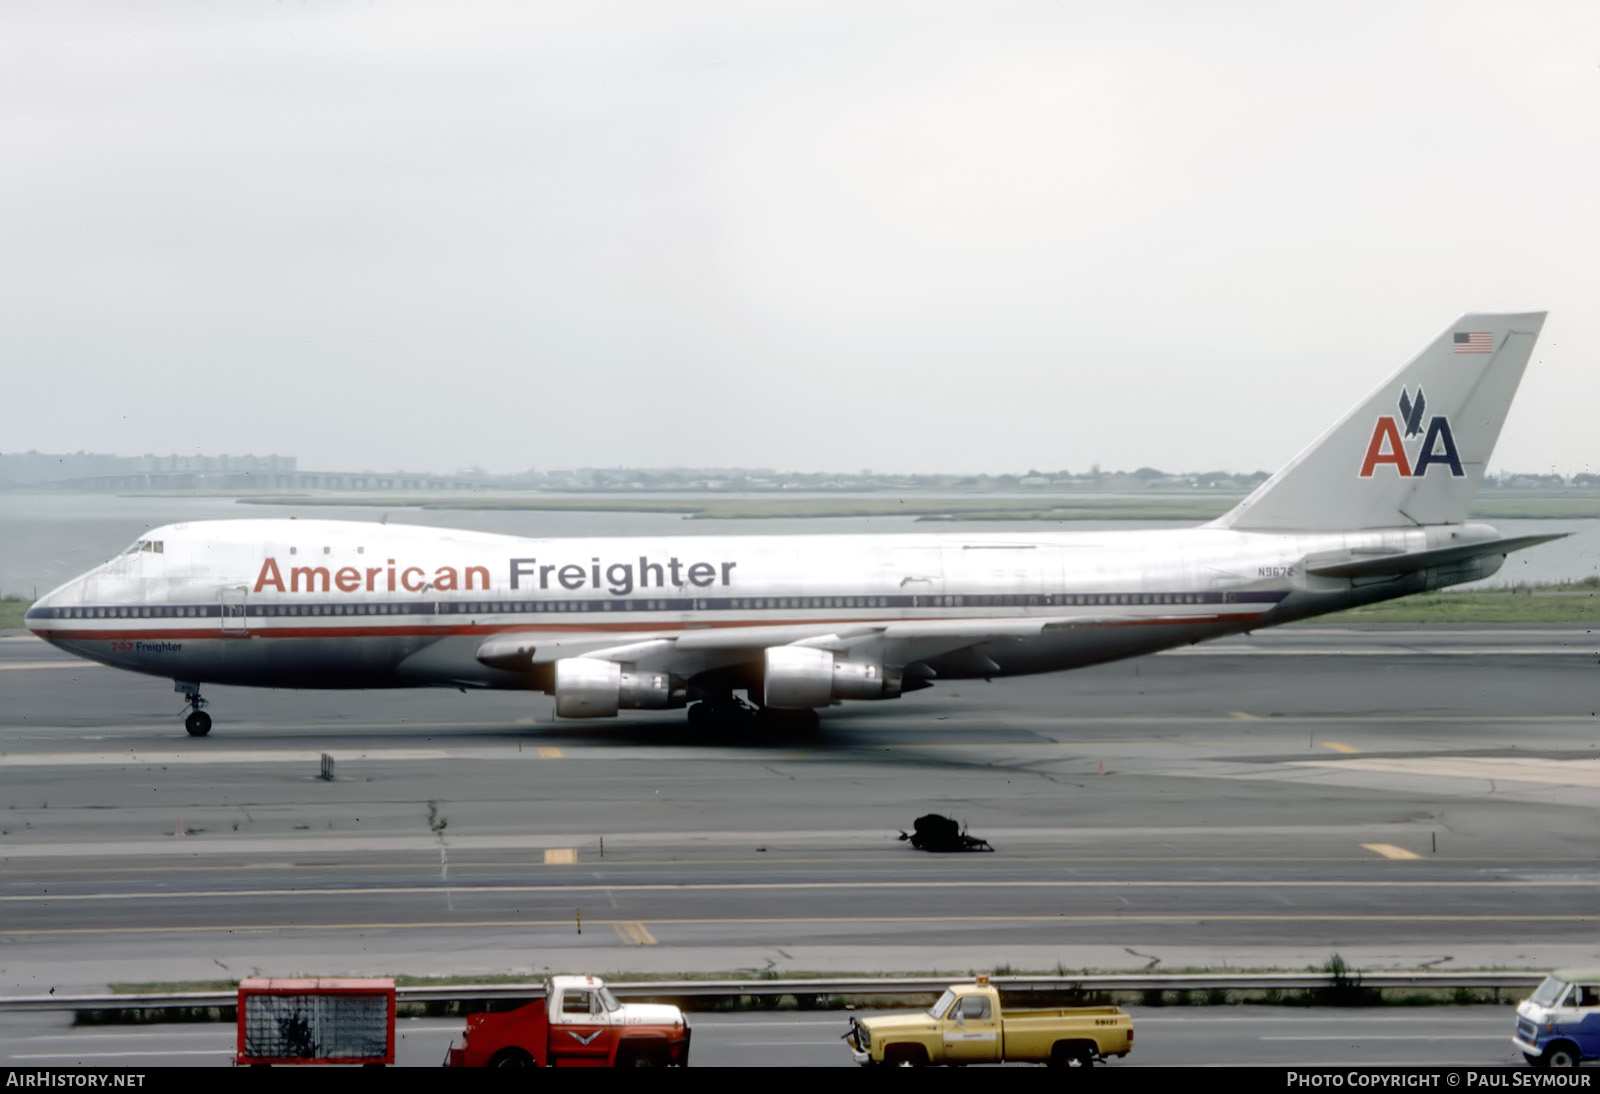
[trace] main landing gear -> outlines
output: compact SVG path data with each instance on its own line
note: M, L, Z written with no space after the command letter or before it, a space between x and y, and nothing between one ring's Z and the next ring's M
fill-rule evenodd
M820 723L816 710L780 710L747 702L728 692L703 693L699 701L688 707L687 716L690 728L703 732L773 731L780 733L805 733L815 731Z
M190 711L185 718L184 726L188 734L193 737L204 737L211 731L212 719L203 709L209 704L201 695L197 684L176 681L174 690L184 694Z

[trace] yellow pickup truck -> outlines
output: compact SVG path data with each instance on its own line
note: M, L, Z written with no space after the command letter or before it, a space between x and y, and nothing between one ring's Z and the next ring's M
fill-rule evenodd
M951 985L926 1012L853 1018L845 1038L857 1063L863 1066L910 1066L988 1064L1026 1062L1058 1066L1090 1066L1109 1057L1123 1057L1132 1049L1133 1033L1131 1016L1116 1006L1054 1008L1002 1011L998 990L983 976L974 982Z

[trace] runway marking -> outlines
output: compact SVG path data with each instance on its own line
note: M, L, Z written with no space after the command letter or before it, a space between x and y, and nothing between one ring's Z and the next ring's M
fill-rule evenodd
M0 767L83 766L149 766L240 763L317 763L324 751L338 763L401 761L431 761L455 758L459 751L442 748L397 748L370 750L279 750L195 751L152 753L133 752L119 753L13 754L0 756ZM496 759L515 755L515 748L493 749Z
M1512 925L1532 923L1595 924L1596 915L1507 914L1503 915L1283 914L1244 914L1170 913L1158 914L781 917L652 917L652 923L680 926L918 924L1012 924L1035 923L1084 924L1162 923L1167 924L1266 923L1371 923L1450 924L1485 923ZM160 935L204 933L406 930L523 929L540 926L570 931L572 921L565 917L558 919L530 919L344 923L228 924L172 926L0 929L0 938L101 935ZM593 925L615 927L621 920L590 920Z
M1091 716L1073 715L997 715L1005 725L1165 725L1169 724L1196 725L1225 724L1242 712L1232 712L1227 715L1144 714ZM1439 714L1391 715L1303 713L1255 716L1255 720L1269 720L1276 723L1297 724L1334 722L1342 724L1357 723L1393 724L1427 722L1450 722L1453 716ZM1567 723L1595 724L1594 715L1537 714L1483 715L1471 715L1474 724ZM873 724L893 727L905 724L925 725L928 718L896 713L876 715ZM866 713L858 710L845 710L841 714ZM391 728L386 725L365 728Z
M1334 741L1324 741L1321 746L1331 750L1347 754L1359 754L1360 750L1342 742Z
M148 1040L152 1033L147 1029L136 1032L118 1033L88 1032L80 1026L79 1031L71 1034L45 1035L36 1035L25 1038L29 1044L62 1041L70 1041L80 1045L100 1041L133 1040ZM222 1033L214 1029L181 1031L163 1030L160 1034L164 1040L191 1039L200 1038L215 1041L220 1037L228 1049L234 1046L234 1033L224 1027Z
M321 749L314 746L272 749L231 748L217 741L200 750L96 752L13 752L0 756L0 767L168 765L172 764L287 763L315 762L324 750L341 762L395 762L452 759L498 762L518 755L518 745L456 745L422 748ZM882 738L911 729L926 729L928 716L874 714L871 721L851 721L861 711L840 711L836 724L856 732L874 731L873 737L840 744L831 751L841 759L885 749L1103 748L1108 746L1169 747L1172 740L1124 737L1044 740L1005 740L986 722L982 741L881 742ZM1007 715L998 724L998 730L1146 727L1169 729L1222 725L1239 728L1238 712L1214 715L1108 715L1103 717ZM690 749L680 745L613 745L600 736L580 742L577 754L564 757L599 760L632 759L726 759L763 761L782 754L758 745ZM1331 723L1347 726L1436 725L1451 721L1444 715L1297 714L1251 718L1287 730ZM1596 725L1593 715L1472 715L1473 724L1481 726L1539 726ZM491 733L511 728L515 723L478 720L469 722L405 723L405 729ZM339 731L396 730L395 722L340 724ZM35 725L36 736L80 734L82 727ZM249 721L229 728L277 730L279 725ZM128 723L104 728L149 732L151 725Z
M169 835L114 841L32 842L20 838L0 839L0 860L10 860L8 870L24 859L108 858L123 861L145 856L192 861L202 856L357 856L425 854L436 862L441 839L434 835L393 836L288 832L269 836L218 833L176 840ZM607 833L616 848L630 853L669 852L691 843L697 851L725 847L735 852L747 850L752 840L791 849L838 845L841 851L886 851L883 834L864 837L859 831L834 829L726 832L703 830ZM1105 844L1109 841L1196 840L1195 829L1163 826L1135 826L1088 829L1005 828L985 831L991 841L1005 839L1010 847L1038 841ZM532 832L518 835L448 835L443 842L453 852L540 854L546 846L593 839L587 832ZM1269 831L1275 839L1297 838L1345 847L1350 837L1375 839L1416 833L1414 824L1279 825ZM1261 856L1239 855L1210 859L1214 861L1362 861L1345 855L1312 856L1294 855ZM1219 825L1204 832L1209 846L1228 836L1259 840L1266 828ZM1038 854L1039 861L1136 861L1107 856ZM1452 855L1452 861L1521 862L1494 856L1464 858ZM1148 861L1183 861L1187 856L1149 856ZM1585 861L1558 856L1544 861ZM895 863L913 860L902 853Z
M1381 855L1386 859L1399 860L1417 860L1423 857L1418 854L1392 844L1380 843L1364 843L1362 847Z
M436 860L395 863L366 862L223 864L189 866L177 865L24 869L8 865L7 876L12 882L33 877L85 877L101 875L197 873L214 874L257 871L327 871L437 869ZM996 860L994 865L1027 863L1110 865L1184 863L1370 863L1368 856L1126 856L1074 857L1009 855L1003 860ZM606 859L607 869L661 869L703 865L728 866L785 864L864 865L885 866L884 859L875 857L798 858L764 855L761 859L747 858L689 859ZM1593 857L1452 856L1439 855L1436 860L1453 864L1494 863L1520 868L1532 865L1573 864L1593 865ZM502 869L524 865L514 859L502 862L450 862L450 869ZM890 865L914 867L921 863L901 861Z
M1487 1032L1479 1034L1435 1034L1419 1033L1397 1034L1368 1034L1353 1032L1342 1035L1260 1035L1257 1040L1268 1041L1440 1041L1448 1040L1463 1041L1497 1041L1504 1038L1503 1031Z
M231 1057L233 1049L226 1047L195 1050L127 1050L111 1052L87 1052L32 1054L20 1054L9 1057L14 1060L75 1059L137 1057L162 1056L190 1056L209 1055L223 1057Z
M1556 760L1516 757L1467 757L1434 756L1419 758L1367 758L1352 760L1294 761L1292 766L1310 766L1368 773L1472 779L1488 781L1525 782L1600 789L1600 758L1584 758Z
M107 667L97 663L84 660L54 660L52 661L37 661L33 662L0 664L0 671L22 671L38 669L51 670L74 668L100 668Z
M544 865L571 865L577 863L577 850L572 848L563 848L561 849L545 849L544 854Z
M970 880L931 879L903 881L718 882L693 883L663 882L555 885L448 885L228 890L0 895L0 903L231 899L241 898L427 895L447 891L458 897L479 894L508 895L596 893L821 891L826 890L861 891L925 889L1041 890L1120 889L1494 889L1515 890L1600 887L1598 879L1492 881L1488 880L1204 880ZM547 864L576 864L576 850L550 849L545 852Z
M537 724L536 720L531 717L519 717L515 719L515 724L521 726L532 726Z
M1235 719L1256 721L1254 720L1261 720L1261 716L1241 711L1235 711L1230 714Z
M634 921L613 923L614 930L624 943L632 945L640 945L649 946L658 944L657 940L645 926L642 922Z
M325 751L337 764L434 762L448 760L500 763L519 756L517 745L497 746L450 746L419 748L323 749L312 747L285 749L208 748L168 751L0 753L0 768L150 767L187 765L317 764ZM821 758L843 762L861 755L883 751L1004 750L1097 750L1109 748L1165 748L1187 743L1170 737L1033 740L998 740L986 733L989 739L973 741L857 741L841 745ZM591 760L637 760L651 762L766 762L798 756L762 747L729 747L706 750L672 746L649 747L609 746L601 742L587 747L539 746L540 757ZM1273 719L1275 729L1295 731L1324 722L1371 725L1439 723L1439 717L1378 717L1362 718L1331 716ZM1517 717L1472 719L1482 725L1547 725L1581 722L1593 725L1592 717ZM1219 723L1219 718L1139 718L1142 724L1174 729ZM1069 719L1007 720L1008 725L1069 729ZM1550 762L1491 758L1473 758L1484 764ZM1221 747L1260 747L1259 741L1220 742ZM1407 764L1430 764L1432 759L1392 761ZM1104 724L1127 723L1130 719L1103 719Z

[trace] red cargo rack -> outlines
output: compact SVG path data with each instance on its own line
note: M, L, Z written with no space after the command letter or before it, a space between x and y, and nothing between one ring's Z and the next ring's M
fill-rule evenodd
M255 979L241 980L238 993L236 1065L299 1064L339 1064L388 1065L394 1062L396 992L393 979Z

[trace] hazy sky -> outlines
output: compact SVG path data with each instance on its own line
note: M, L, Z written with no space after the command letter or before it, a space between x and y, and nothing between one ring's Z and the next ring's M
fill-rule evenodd
M7 3L0 7L0 365L6 405L0 450L297 454L305 467L517 470L585 465L739 465L801 470L1272 469L1463 311L1547 308L1552 314L1496 453L1496 469L1600 472L1600 3L1579 2L1040 2L420 3L295 0Z

